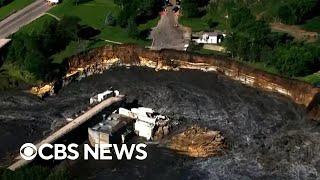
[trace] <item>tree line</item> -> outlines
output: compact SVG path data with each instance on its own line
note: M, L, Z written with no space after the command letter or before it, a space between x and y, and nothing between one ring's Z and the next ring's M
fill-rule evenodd
M256 13L254 15L268 22L279 21L283 23L290 24L296 24L303 23L307 19L311 17L316 15L320 15L320 1L316 0L288 0L284 1L272 0L214 0L209 2L208 0L182 0L182 6L184 13L187 17L197 17L201 16L205 14L209 14L208 19L209 21L211 16L223 19L233 9L240 7L247 7Z
M59 66L52 63L52 59L51 56L60 51L64 49L68 45L70 41L78 39L78 22L81 20L76 17L69 16L65 16L59 21L51 19L44 22L43 26L39 27L39 28L36 32L28 33L22 31L17 33L13 35L11 44L8 49L6 60L7 63L12 63L17 65L21 69L26 70L34 75L38 79L47 81L52 79L59 74L61 70Z
M137 25L145 23L149 20L153 19L157 17L159 12L161 11L164 5L164 1L162 0L114 0L114 3L118 5L121 9L119 13L119 14L116 15L109 13L106 19L106 24L109 25L113 26L118 25L123 28L126 28L128 33L130 37L136 38L140 38L143 34L143 32L140 32Z
M1 7L13 1L11 0L0 0L0 7Z
M320 47L315 44L309 44L302 42L297 42L293 41L293 38L286 34L282 33L271 32L269 25L265 21L256 19L248 8L242 7L244 8L238 8L231 11L228 21L228 29L229 35L224 42L227 49L232 55L234 57L244 61L259 62L263 62L268 65L275 67L281 75L290 76L304 76L317 71L320 67L319 65L320 59Z
M320 48L318 44L313 44L302 42L295 42L292 37L287 34L272 32L268 23L272 21L279 21L290 24L295 24L303 22L306 18L312 14L320 12L319 3L317 0L295 0L281 1L263 0L259 1L255 0L218 0L210 1L184 0L182 2L183 14L189 17L201 17L206 20L208 27L216 26L218 23L229 33L223 44L231 56L242 61L258 62L262 62L267 65L275 68L280 74L291 77L296 76L304 76L317 71L320 69ZM265 5L264 12L260 17L257 16L258 10L256 9L258 5L262 6ZM271 7L267 7L267 3L273 3ZM200 12L205 10L205 14Z

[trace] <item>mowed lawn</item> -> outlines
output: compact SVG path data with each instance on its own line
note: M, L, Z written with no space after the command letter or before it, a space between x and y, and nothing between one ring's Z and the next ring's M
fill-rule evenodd
M150 43L150 42L142 40L135 39L129 37L126 30L118 26L113 27L105 25L105 21L108 14L111 13L116 17L119 11L120 11L120 7L118 5L114 4L114 0L88 0L87 2L81 3L77 5L73 3L75 1L68 1L66 0L52 9L48 12L59 17L66 16L64 15L72 16L76 16L80 18L82 25L87 25L100 30L101 34L97 38L104 40L110 40L119 42L124 43L137 43L141 45L146 45Z
M6 18L6 17L23 8L35 1L36 0L13 0L13 1L6 5L2 7L0 7L0 20L2 20Z
M95 39L89 40L74 41L69 44L66 49L56 54L52 57L55 63L60 63L66 58L76 54L82 51L105 45L110 43L103 40L109 40L118 42L123 43L133 43L138 44L142 46L148 46L151 44L151 40L136 39L128 36L126 29L118 26L109 26L105 25L105 20L108 14L111 13L116 17L120 10L119 6L115 4L113 0L90 0L84 3L81 3L77 5L72 1L64 0L62 3L51 9L48 13L56 16L60 18L64 16L75 16L81 18L80 24L90 26L101 31L101 32ZM46 22L49 20L55 19L51 16L47 14L41 17L29 24L20 29L19 32L29 33L31 34L41 32L41 27L45 26ZM146 24L140 24L138 27L141 31L155 27L159 19L160 18L156 18L147 22Z

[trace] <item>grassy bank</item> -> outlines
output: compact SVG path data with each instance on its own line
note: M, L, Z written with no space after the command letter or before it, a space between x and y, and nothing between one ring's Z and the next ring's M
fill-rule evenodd
M36 0L13 0L13 1L6 5L0 8L0 21L7 17L8 16L21 9L35 1Z
M185 26L192 28L192 31L195 32L200 31L204 31L209 30L209 28L207 24L203 18L191 18L181 17L181 20L180 18L179 23Z

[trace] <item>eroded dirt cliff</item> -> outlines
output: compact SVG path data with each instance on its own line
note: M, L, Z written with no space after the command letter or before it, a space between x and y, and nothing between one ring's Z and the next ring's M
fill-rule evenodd
M156 71L161 70L172 70L176 71L182 69L193 69L208 72L217 72L242 83L252 87L268 91L276 92L291 98L295 103L303 105L309 111L310 118L315 119L319 119L319 113L320 109L318 96L320 91L319 88L316 88L309 84L299 81L285 78L258 70L247 66L233 60L217 56L209 56L192 54L173 50L152 51L133 45L121 45L117 46L107 46L95 49L85 54L76 55L67 60L67 68L68 70L66 76L50 85L51 88L43 86L34 88L32 92L40 96L54 93L59 87L64 86L76 79L80 79L94 74L100 73L114 66L140 66L154 68Z

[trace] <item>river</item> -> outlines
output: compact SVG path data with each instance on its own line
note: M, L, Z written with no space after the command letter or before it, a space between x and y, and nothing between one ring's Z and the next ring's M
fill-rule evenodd
M200 159L192 159L178 155L166 149L149 146L148 151L148 159L144 161L121 161L112 166L107 166L108 162L93 161L85 162L74 162L70 169L72 174L77 177L96 179L114 178L121 179L219 179L316 179L320 170L319 138L320 127L318 123L307 120L305 110L287 98L274 93L265 92L245 86L215 73L208 73L197 71L164 71L156 72L152 69L140 68L116 68L99 75L95 75L71 84L60 91L58 95L42 100L22 92L1 92L0 97L0 157L5 158L7 152L16 149L24 142L37 140L65 123L64 118L86 107L91 96L112 86L128 96L128 101L138 100L141 105L151 107L158 111L171 117L184 119L185 124L198 124L214 130L220 130L225 137L229 147L224 156Z

